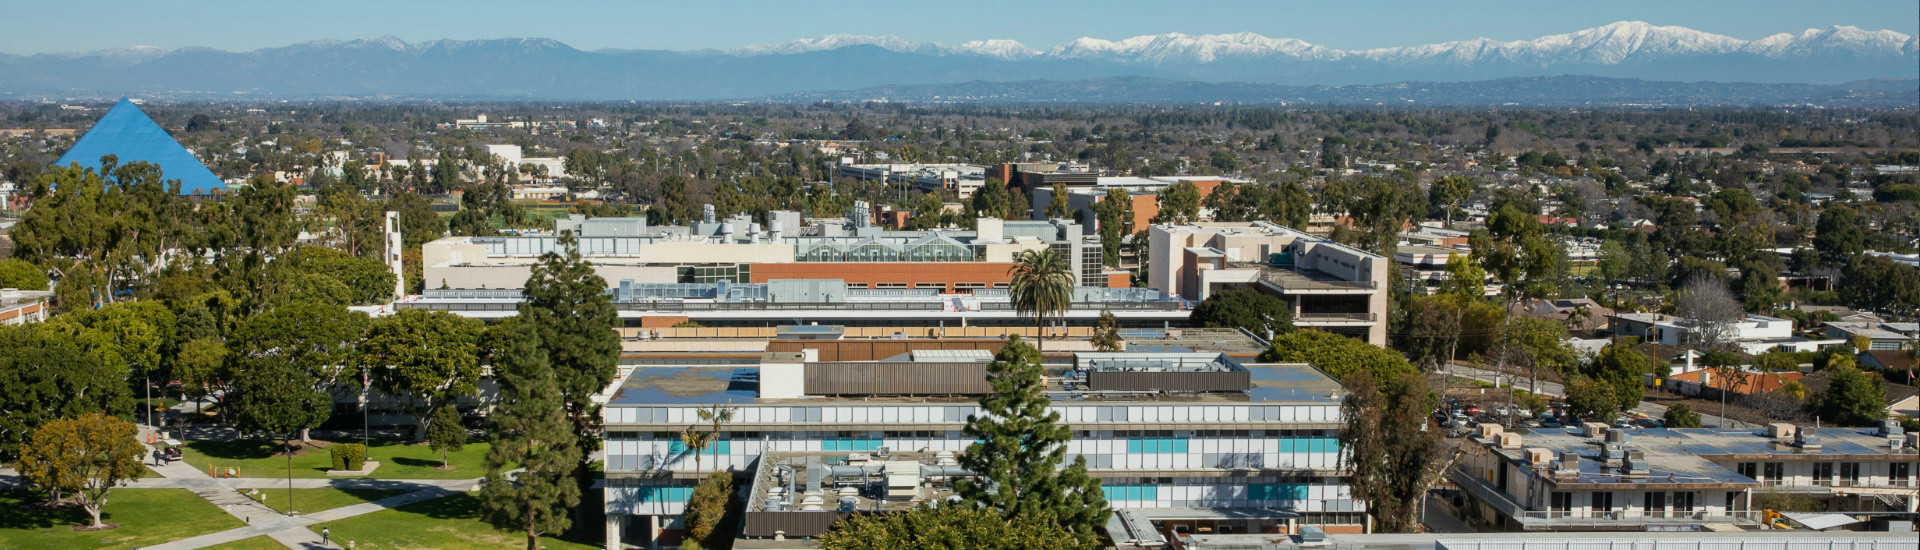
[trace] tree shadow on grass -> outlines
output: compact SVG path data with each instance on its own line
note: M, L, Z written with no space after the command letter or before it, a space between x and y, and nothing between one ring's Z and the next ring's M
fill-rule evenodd
M431 468L440 466L441 462L438 458L430 459L425 459L395 456L389 458L394 464L403 466L416 467L424 467Z
M437 519L480 519L480 503L475 496L462 493L424 501L399 507L395 509L402 512L421 515Z
M274 440L240 439L238 440L205 440L188 442L186 446L212 459L225 460L246 460L270 458L282 450L281 442Z
M27 490L0 491L0 509L5 509L7 513L0 513L0 529L30 530L34 529L47 530L57 528L64 529L72 526L89 524L92 520L85 511L76 506L65 506L61 507L47 506L44 502L45 494L37 491ZM108 517L103 514L103 521Z

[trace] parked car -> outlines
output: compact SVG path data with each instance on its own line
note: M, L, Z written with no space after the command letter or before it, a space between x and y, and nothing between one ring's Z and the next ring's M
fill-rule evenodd
M1476 404L1469 404L1464 407L1463 413L1468 416L1478 416L1482 411L1480 407Z

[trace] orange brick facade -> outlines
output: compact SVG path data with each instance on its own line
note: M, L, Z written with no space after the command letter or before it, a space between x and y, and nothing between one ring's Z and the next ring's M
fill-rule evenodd
M868 263L846 262L803 262L799 263L765 263L751 265L751 283L763 283L776 279L843 279L851 288L929 288L916 285L938 283L942 292L956 292L956 283L971 283L990 288L1007 283L1010 263L968 262L888 262Z

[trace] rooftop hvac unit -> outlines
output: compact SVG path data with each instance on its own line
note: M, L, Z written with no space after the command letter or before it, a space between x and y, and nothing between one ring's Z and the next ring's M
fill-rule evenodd
M1503 448L1517 448L1521 446L1522 442L1522 438L1521 434L1509 432L1498 433L1496 437L1499 446Z
M1768 425L1768 437L1776 439L1789 439L1794 437L1796 433L1796 426L1789 423L1772 423Z
M1526 449L1529 464L1537 466L1546 466L1553 460L1553 454L1551 450L1544 448L1535 447Z
M1881 435L1892 437L1900 437L1904 435L1904 430L1900 423L1896 420L1891 419L1887 419L1882 421L1879 431Z
M1610 429L1606 432L1606 442L1610 444L1619 444L1623 445L1629 443L1631 438L1623 429L1614 428Z
M1490 440L1501 434L1503 430L1500 425L1491 423L1487 423L1478 425L1478 434L1480 438Z
M1595 422L1586 422L1581 425L1582 432L1585 437L1599 437L1604 436L1608 427L1606 424Z
M1554 475L1559 476L1577 476L1580 471L1579 463L1580 459L1580 455L1576 452L1569 451L1560 453L1560 458L1555 465Z

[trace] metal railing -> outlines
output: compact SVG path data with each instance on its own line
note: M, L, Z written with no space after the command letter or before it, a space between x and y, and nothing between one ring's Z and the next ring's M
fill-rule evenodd
M1303 312L1294 317L1296 322L1305 321L1338 321L1361 322L1372 322L1377 319L1376 314L1369 312Z
M1756 510L1740 510L1723 512L1667 510L1648 511L1644 510L1620 509L1604 511L1525 511L1513 516L1520 521L1548 522L1559 525L1656 524L1731 523L1759 523L1761 514Z

